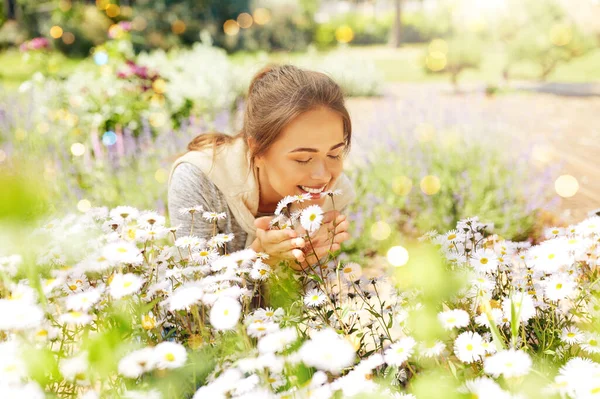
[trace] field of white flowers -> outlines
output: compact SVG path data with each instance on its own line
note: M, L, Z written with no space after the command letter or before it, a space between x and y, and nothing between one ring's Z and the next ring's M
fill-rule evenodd
M266 255L249 250L229 253L226 244L234 238L228 233L204 238L165 224L165 216L122 205L115 208L93 208L85 213L46 221L27 238L27 252L0 257L2 299L0 303L0 378L3 397L159 398L280 397L291 398L370 397L463 397L502 398L550 397L593 398L600 392L600 335L598 329L600 310L600 217L594 216L567 228L547 229L546 240L537 245L508 241L490 231L490 226L474 217L460 221L455 229L441 234L433 231L389 254L390 269L371 279L362 275L361 266L334 254L295 274L283 265L270 265ZM322 212L317 206L293 213L295 198L286 198L280 207L279 222L313 231L320 223ZM225 214L195 207L180 211L212 225Z

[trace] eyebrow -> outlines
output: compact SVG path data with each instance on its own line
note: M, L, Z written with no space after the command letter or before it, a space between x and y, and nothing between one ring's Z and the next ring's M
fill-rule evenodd
M299 152L310 152L315 153L319 152L317 149L313 148L306 148L302 147L304 148L297 148L291 151L290 152L290 153ZM331 151L345 145L345 142L341 142L331 147L329 151Z

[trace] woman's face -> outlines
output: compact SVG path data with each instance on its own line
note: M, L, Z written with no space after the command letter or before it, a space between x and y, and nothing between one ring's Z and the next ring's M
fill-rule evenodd
M308 192L317 193L331 189L343 170L343 158L345 146L344 139L343 120L341 116L328 108L321 107L317 109L305 112L293 120L283 129L278 138L271 146L265 154L255 159L256 164L259 168L259 177L261 192L261 209L274 207L285 195L293 195L304 194ZM325 198L310 200L309 204L323 205Z

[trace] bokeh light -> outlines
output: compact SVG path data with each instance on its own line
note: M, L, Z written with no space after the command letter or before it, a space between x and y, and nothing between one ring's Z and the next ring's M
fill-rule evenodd
M238 23L234 20L231 19L224 22L223 28L224 32L228 35L233 36L237 34L238 34L240 28L239 27Z
M106 9L110 4L110 0L96 0L96 5L98 9L102 10L106 10Z
M409 253L404 247L400 246L394 246L389 249L386 256L389 263L393 266L397 267L404 266L408 262L409 258Z
M100 66L104 65L108 63L109 56L108 55L105 51L96 51L93 56L93 57L95 64Z
M147 22L145 18L141 16L136 16L132 21L132 28L137 31L143 31L147 26Z
M264 25L268 23L271 19L271 13L268 9L262 8L257 8L253 13L253 18L255 23L259 25Z
M111 131L107 131L103 134L102 139L102 141L105 146L111 146L117 143L117 136L115 132Z
M181 20L177 19L171 25L171 29L173 33L179 35L183 34L186 30L187 28L185 22Z
M114 18L120 15L121 11L119 6L115 4L110 4L106 7L105 11L108 17L113 18Z
M15 132L15 139L18 141L24 141L27 137L27 133L24 129L20 128L17 128Z
M391 229L389 225L389 224L384 221L378 221L371 226L371 235L373 239L380 241L386 240L390 235L391 233Z
M555 184L555 189L558 195L564 198L568 198L574 196L578 192L579 188L579 184L576 178L570 175L562 175L556 179Z
M77 207L78 210L83 213L88 212L91 207L91 203L90 201L86 199L83 199L78 202Z
M348 43L352 41L354 37L354 33L352 29L348 26L346 25L342 25L336 29L335 34L336 40L340 43Z
M397 195L404 196L408 195L411 191L413 186L412 180L406 176L396 176L392 181L392 189Z
M573 37L573 32L571 26L564 24L556 24L551 27L550 33L550 42L556 46L564 46L568 45L571 41Z
M69 0L61 0L59 3L59 7L62 12L66 12L70 10L72 7L71 1Z
M154 112L150 114L149 119L150 124L154 127L159 127L163 126L166 122L168 117L167 116L164 112Z
M156 181L160 183L166 183L168 177L168 173L166 169L161 168L157 170L154 175Z
M440 52L444 54L448 54L448 45L446 41L442 39L436 38L438 39L433 39L430 43L428 47L428 50L430 53L435 52Z
M250 14L246 13L241 13L237 18L237 22L240 27L244 29L250 28L252 26L253 22L253 18Z
M441 187L440 179L437 176L429 175L423 178L420 183L420 187L423 193L427 195L434 195L438 193Z
M60 26L56 25L54 26L52 26L50 30L50 36L55 39L57 39L61 38L63 34L63 30Z
M426 57L425 63L427 68L433 72L437 72L442 70L446 67L447 63L447 58L445 53L438 51L434 51L429 53Z
M63 42L68 45L69 45L73 44L75 40L75 36L73 33L69 32L65 32L62 37Z
M84 154L86 149L84 144L80 143L76 143L72 144L70 149L72 154L75 156L80 156Z
M161 94L162 94L165 92L166 88L166 84L165 80L158 78L160 79L156 79L152 84L153 89L156 93Z

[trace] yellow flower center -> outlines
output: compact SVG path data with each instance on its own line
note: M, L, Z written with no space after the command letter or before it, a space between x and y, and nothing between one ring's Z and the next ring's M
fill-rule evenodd
M481 264L486 264L488 263L488 259L486 258L481 258L480 261Z
M450 234L449 236L448 234L447 240L452 240L456 238L456 234Z
M175 360L175 356L171 353L167 353L166 355L165 353L165 359L170 362L173 362Z
M473 345L471 344L467 344L466 348L468 351L472 351L473 349Z

